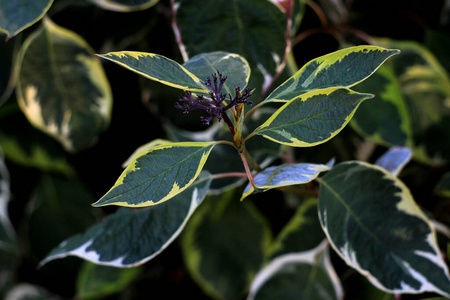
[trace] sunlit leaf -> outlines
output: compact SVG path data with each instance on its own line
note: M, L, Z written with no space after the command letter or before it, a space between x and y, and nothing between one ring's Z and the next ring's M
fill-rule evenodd
M96 264L120 267L131 267L143 264L157 255L173 242L183 229L188 219L206 195L210 180L202 179L193 184L183 192L174 197L171 201L166 202L152 208L135 209L127 208L121 208L115 213L107 217L100 223L95 225L84 233L72 237L63 242L49 253L40 264L43 265L52 260L69 256L77 256Z
M27 38L23 45L19 59L20 67L16 89L20 106L30 122L36 127L57 139L68 151L75 151L87 148L95 142L100 132L108 126L112 107L112 97L110 87L103 70L98 59L93 56L93 51L87 43L75 33L54 24L48 19L44 19L43 27Z
M335 87L344 87L348 88L353 86L367 78L376 71L379 66L390 57L400 52L397 50L391 50L373 46L357 46L344 49L322 56L311 61L306 64L290 78L285 82L274 90L264 101L267 102L286 102L303 94L313 90Z
M389 150L376 160L375 164L382 167L391 173L392 175L397 176L401 171L406 164L411 160L412 156L412 152L409 148L403 147L393 147L389 149Z
M54 0L2 0L0 3L0 32L6 33L8 38L10 38L16 35L23 30L29 27L38 21L44 16L51 6Z
M270 230L263 216L248 202L241 203L236 197L237 193L232 190L219 196L208 197L191 219L183 234L182 247L185 260L188 270L193 278L206 294L215 299L235 299L243 293L249 287L251 277L261 268L270 239Z
M257 189L263 191L275 188L307 183L314 179L322 172L331 169L328 166L319 164L305 163L299 164L284 164L277 166L271 166L258 173L254 178L254 182ZM243 193L242 199L249 195L254 190L249 182Z
M170 199L183 191L192 184L200 173L211 151L216 144L215 142L187 142L183 143L169 143L153 147L142 152L131 162L113 186L103 197L93 204L94 206L115 205L133 207L142 207L156 205Z
M247 300L262 300L283 299L287 300L302 299L315 299L320 300L339 299L343 299L343 289L331 264L327 243L324 242L312 250L304 252L286 254L275 258L258 273L251 286Z
M128 12L148 9L149 8L156 4L160 0L88 0L105 9L121 12Z
M382 290L394 293L418 293L428 291L432 291L446 296L450 296L450 280L447 267L441 255L436 241L435 230L427 218L414 201L411 194L406 186L386 170L376 166L361 162L352 161L337 165L321 178L318 205L320 222L332 246L345 262L365 276L373 285Z
M357 93L345 88L327 88L329 89L316 90L306 93L286 103L279 109L263 124L254 131L255 134L262 135L266 138L278 143L296 147L308 147L317 145L328 141L340 132L350 120L360 103L364 100L373 97L369 94L363 94Z
M112 52L97 56L111 61L136 73L150 79L175 88L197 92L208 92L209 90L205 87L200 79L178 63L170 59L160 55L148 53L129 51L122 51L120 52Z

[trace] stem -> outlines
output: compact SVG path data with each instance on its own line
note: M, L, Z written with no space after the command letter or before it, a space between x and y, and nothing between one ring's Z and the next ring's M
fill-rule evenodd
M232 177L238 177L247 178L247 173L239 172L230 172L226 173L222 173L211 175L211 178L216 179Z
M248 118L247 117L257 109L263 105L267 103L267 102L262 101L262 102L259 103L251 108L244 116L244 120Z
M233 136L235 135L235 131L234 126L232 122L228 116L226 112L227 111L223 111L222 113L222 117L223 119L227 124L230 129L231 132Z
M319 19L321 24L323 27L327 27L328 26L328 22L326 16L320 7L315 2L310 0L311 1L307 1L307 5L314 11Z
M239 152L239 154L242 160L244 167L246 171L246 174L253 189L257 190L258 189L255 184L253 177L253 174L252 174L250 169L246 158L244 152L245 152L245 148L243 152Z
M252 168L261 173L262 169L252 156L247 152L249 151L245 151L244 154L248 162Z

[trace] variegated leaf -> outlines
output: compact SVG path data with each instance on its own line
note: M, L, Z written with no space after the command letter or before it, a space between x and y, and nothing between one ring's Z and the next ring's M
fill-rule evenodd
M153 258L170 245L181 232L194 211L202 202L207 192L210 182L209 175L206 175L171 200L152 208L137 209L121 208L115 213L105 218L103 222L95 225L82 234L76 235L64 241L47 255L40 264L43 265L53 260L70 256L77 256L96 264L120 267L132 267L140 265Z
M309 91L333 87L344 87L348 88L353 86L367 78L377 70L382 63L392 56L400 52L397 50L391 50L374 46L356 46L340 50L320 57L310 61L285 82L274 90L264 101L267 102L287 102Z
M115 205L131 207L137 207L152 206L163 202L182 192L192 184L200 173L212 149L218 143L212 142L186 142L184 143L169 143L153 147L140 153L128 166L124 171L115 184L103 197L93 204L94 206Z
M123 51L119 52L111 52L106 54L98 55L100 57L109 60L138 74L150 79L175 88L197 92L207 93L208 89L205 87L200 79L189 71L184 67L176 62L164 56L151 53L128 51Z
M158 3L159 0L89 0L92 2L105 9L120 12L127 12L143 10L147 9Z
M367 94L360 94L345 88L326 88L328 89L316 90L304 94L287 102L280 108L263 124L254 131L254 134L261 135L273 141L278 143L296 147L308 147L317 145L328 141L340 132L350 120L356 110L362 101L373 97L373 95Z
M405 165L411 160L412 156L412 152L409 148L403 147L393 147L389 149L389 150L376 160L375 164L382 167L388 171L396 177L397 177Z
M392 293L418 293L430 291L450 297L450 281L448 269L441 255L436 241L435 230L428 219L415 203L409 190L403 183L387 171L380 167L357 161L350 161L336 166L321 178L318 205L321 225L334 249L349 265L361 273L374 285L378 288Z

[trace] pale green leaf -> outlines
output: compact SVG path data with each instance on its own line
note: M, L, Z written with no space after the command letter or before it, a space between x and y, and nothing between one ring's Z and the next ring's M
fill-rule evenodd
M332 246L345 262L358 271L379 289L393 293L419 293L427 291L435 292L446 296L450 296L450 281L448 269L440 253L436 240L434 228L430 222L414 201L410 192L404 184L387 171L377 166L355 161L338 164L321 178L318 205L320 222Z
M110 87L102 67L98 59L93 56L93 51L87 43L75 33L54 24L48 19L44 19L43 27L27 38L23 45L19 59L19 69L16 90L20 107L30 122L36 127L57 139L68 151L77 151L91 146L96 140L99 134L108 126L110 118L112 105L112 97Z
M208 178L202 178L181 193L176 196L170 201L161 204L150 209L146 208L141 209L121 208L115 213L107 217L100 223L95 225L85 232L74 236L64 241L47 255L41 263L41 265L53 260L70 256L77 256L96 264L120 267L133 267L142 264L156 256L173 242L183 229L187 221L206 195L210 182Z
M119 52L112 52L97 56L111 61L136 73L150 79L175 88L197 92L207 93L209 91L207 87L205 87L200 79L185 68L183 66L172 60L163 56L151 53L147 53L130 51L123 51Z
M363 100L371 98L374 95L357 93L345 88L327 88L329 89L315 90L304 94L287 102L280 108L263 124L254 131L255 134L262 135L266 138L278 143L296 147L311 147L328 141L340 132L350 120L357 108Z
M212 149L218 143L212 142L187 142L183 143L169 143L153 147L142 152L131 162L113 186L103 197L93 204L94 206L115 205L131 207L139 207L152 206L168 200L183 191L192 184L200 173Z
M331 264L327 242L323 242L313 250L303 252L286 254L275 258L259 272L253 281L250 290L247 300L266 300L279 299L288 300L293 299L336 300L343 299L343 289Z
M195 282L201 287L206 294L214 299L236 299L246 291L254 274L261 268L271 236L269 227L266 220L250 202L240 202L235 191L231 190L219 196L209 196L192 217L184 232L182 242L182 248L187 268Z
M86 261L79 272L76 287L77 285L77 297L84 300L93 299L100 299L121 292L140 274L141 268L137 267L124 269L107 266L97 265L90 262Z
M390 57L400 52L397 50L391 50L373 46L357 46L344 49L322 56L311 61L306 64L290 78L285 82L274 90L264 101L267 102L287 102L309 91L334 87L344 87L349 88L364 80L374 73L380 65Z
M6 33L8 38L10 38L16 35L23 30L29 27L38 21L44 16L51 6L54 0L0 0L0 32Z
M160 0L88 0L105 9L120 12L127 12L143 10L147 9L155 5Z

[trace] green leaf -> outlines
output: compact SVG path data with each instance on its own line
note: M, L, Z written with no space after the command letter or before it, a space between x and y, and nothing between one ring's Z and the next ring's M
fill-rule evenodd
M344 87L349 88L364 80L374 73L380 65L390 57L400 52L397 50L391 50L373 46L357 46L344 49L322 56L311 61L306 64L290 78L285 82L274 90L263 102L286 102L303 94L313 90L335 87Z
M236 198L237 192L229 191L219 196L212 196L207 198L191 219L183 234L182 248L187 268L193 278L206 294L215 299L235 299L240 296L246 291L250 283L249 281L256 272L261 268L270 239L270 230L264 218L249 201L242 203Z
M2 0L0 3L0 32L6 33L8 40L23 30L29 27L38 21L44 16L51 6L54 0L15 0L11 1L7 0Z
M203 0L199 1L181 0L176 2L173 8L175 15L175 31L179 36L178 40L180 49L184 55L186 61L189 56L220 50L238 54L246 58L249 62L252 72L249 86L260 91L262 87L267 88L271 83L274 75L283 67L282 63L285 53L287 42L285 38L286 26L286 15L276 4L268 0L238 0L231 2L227 0L219 0L213 1Z
M254 178L254 182L257 189L263 191L275 188L307 183L315 179L321 172L329 170L330 166L319 164L304 163L300 164L284 164L277 166L271 166L259 173ZM249 182L244 191L241 200L243 199L253 192L253 188Z
M417 43L405 41L397 41L385 39L376 39L375 43L388 47L394 47L401 50L403 54L393 58L389 63L391 64L398 81L407 108L410 119L410 129L412 140L411 145L406 144L413 150L414 158L419 161L427 164L436 165L441 165L447 161L450 161L450 132L448 129L450 126L450 108L448 105L448 100L450 96L450 78L445 69L429 50Z
M200 79L190 72L183 66L172 60L163 56L151 53L147 53L130 51L122 51L120 52L112 52L97 56L111 61L136 73L150 79L175 88L197 92L207 93L209 90L205 87Z
M86 300L89 299L99 299L121 292L140 274L141 268L130 268L124 269L112 267L93 264L93 263L86 261L79 273L76 286L77 286L77 298Z
M403 147L393 147L389 149L389 150L376 160L375 164L385 169L390 172L393 176L397 177L405 165L411 160L412 156L412 152L409 148Z
M170 199L183 191L191 185L200 173L212 149L218 143L214 142L186 142L184 143L169 143L153 147L143 152L131 162L121 175L112 188L100 199L92 205L97 207L107 205L115 205L131 207L139 207L152 206L163 202Z
M28 119L34 126L57 139L68 151L77 151L91 146L96 141L98 134L108 126L112 107L112 97L110 87L100 63L97 58L93 57L93 52L89 45L79 36L74 33L56 25L48 19L44 19L44 26L28 38L23 45L19 59L20 70L19 70L16 90L21 108Z
M270 258L272 259L276 257L291 253L303 252L317 247L325 238L325 236L321 228L317 212L317 199L311 198L301 204L301 205L297 210L295 214L283 228L272 244L270 250Z
M274 259L258 273L253 282L247 300L264 300L281 299L285 300L304 299L324 300L335 299L343 299L343 289L331 264L327 242L323 243L311 251L287 254L278 257Z
M371 101L367 101L361 104L351 121L350 124L358 133L378 144L389 146L389 145L406 146L412 144L411 116L409 114L408 108L403 95L399 81L395 74L391 64L389 62L380 67L372 76L355 87L355 91L366 91L375 94L375 98Z
M5 158L23 166L37 168L44 171L56 172L70 176L75 175L75 171L69 162L68 153L63 149L62 145L49 136L32 127L18 107L17 102L13 101L6 104L0 108L0 113L2 116L0 119L0 145L4 152Z
M329 89L316 90L306 93L286 103L279 109L263 124L254 131L255 134L262 135L266 138L278 143L296 147L308 147L317 145L328 141L340 132L350 120L360 103L364 100L373 97L369 94L363 94L357 93L345 88L327 88Z
M84 233L72 237L64 241L47 255L41 263L41 266L52 260L69 256L77 256L96 264L120 267L131 267L143 264L157 255L173 242L183 229L187 221L197 207L203 200L207 192L210 182L206 177L192 185L183 192L175 196L172 200L151 208L137 209L121 208L115 213L105 218L102 223L96 224Z
M96 217L94 213L95 209L89 205L96 198L88 191L86 187L76 180L57 177L49 174L44 174L37 183L37 187L33 193L31 205L34 209L30 215L28 223L29 244L33 254L40 259L63 240L73 235L86 229L95 223Z
M0 70L0 106L2 106L8 99L14 90L16 78L14 71L17 59L17 53L19 50L21 43L21 37L10 42L0 40L0 64L2 67Z
M448 197L450 197L450 172L445 174L444 174L440 180L435 188L435 193L441 196Z
M345 262L357 270L379 289L394 293L418 293L428 291L436 292L446 296L450 296L450 281L447 267L441 256L435 237L435 230L427 218L414 201L411 194L406 186L386 170L363 162L352 161L337 165L321 178L318 205L320 222L332 246Z
M223 86L222 93L234 95L234 87L240 87L242 90L246 87L250 77L250 67L246 59L236 54L225 52L213 52L196 55L183 64L184 67L202 80L206 80L207 76L211 78L211 74L214 74L218 71L227 77L227 79Z
M120 12L127 12L143 10L147 9L155 5L160 0L89 0L92 2L105 9Z

